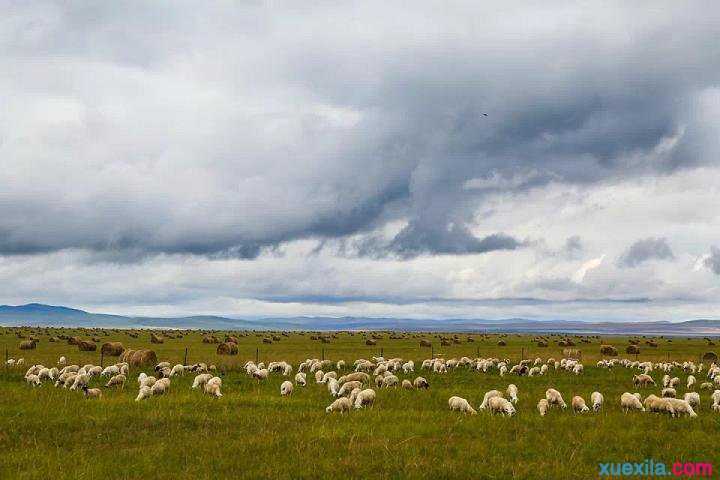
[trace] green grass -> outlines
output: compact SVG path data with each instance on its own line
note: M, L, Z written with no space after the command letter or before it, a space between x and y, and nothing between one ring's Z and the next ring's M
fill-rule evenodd
M189 362L215 363L224 372L222 398L216 400L190 389L193 375L173 379L169 395L135 403L137 368L124 391L105 390L102 401L87 401L81 394L46 384L33 389L22 381L27 366L39 362L52 367L62 354L72 363L100 363L99 352L79 352L65 342L49 343L43 334L36 350L18 352L14 331L0 335L0 348L14 358L23 356L27 365L21 369L2 369L0 379L0 478L84 479L187 478L429 478L527 478L597 478L599 462L639 462L647 458L669 463L675 460L713 462L720 469L717 448L720 430L720 414L710 411L709 391L700 392L703 404L697 419L673 419L652 414L622 414L617 398L625 391L635 391L630 380L634 372L622 368L611 371L594 367L599 357L599 340L577 346L583 350L585 373L580 376L551 370L546 377L516 377L458 369L442 376L419 370L421 360L430 356L430 349L419 347L417 338L379 340L376 347L367 347L362 336L341 334L329 344L321 344L296 333L268 346L256 334L240 338L240 355L233 357L217 357L214 344L202 344L200 332L152 346L145 331L136 340L121 331L101 339L122 341L127 348L155 348L160 360L181 363L187 346ZM400 379L424 375L432 385L429 391L379 390L375 407L343 416L326 414L324 409L332 400L324 385L317 385L310 378L307 388L297 387L291 398L280 398L279 385L285 378L276 373L260 384L246 376L239 367L256 356L257 347L261 361L286 360L295 366L307 357L321 357L348 362L378 354L381 348L387 358L396 356L416 360L416 375L399 375ZM425 335L446 358L465 356L497 356L518 360L523 348L525 357L560 357L560 347L537 348L528 336L507 336L508 346L498 348L495 337L441 348L436 337ZM487 389L505 389L510 382L520 387L517 417L467 416L448 411L447 398L460 394L477 407ZM568 403L576 393L588 400L591 392L598 389L605 395L606 405L602 413L578 415L558 410L541 419L534 407L549 386L559 389ZM670 343L661 339L657 349L643 348L639 360L697 360L708 348L702 339L675 339ZM628 338L615 337L602 339L624 351ZM674 373L684 381L687 375L678 370ZM659 388L641 393L658 393Z

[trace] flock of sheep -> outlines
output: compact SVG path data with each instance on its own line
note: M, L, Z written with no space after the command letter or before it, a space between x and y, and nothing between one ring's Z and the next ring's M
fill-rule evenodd
M412 382L408 379L400 380L395 373L415 374L415 362L398 358L373 357L354 361L351 371L342 375L338 373L349 369L343 360L335 362L329 360L307 359L299 364L293 382L285 379L280 386L280 395L291 396L296 386L307 387L309 375L316 383L325 385L330 396L335 399L325 408L327 412L345 412L375 405L376 388L428 389L430 385L426 378L418 375ZM661 396L650 394L643 400L639 393L624 392L618 399L623 412L642 411L665 413L673 417L684 415L697 416L695 410L700 408L697 375L705 374L707 380L699 385L699 390L713 390L710 396L712 410L720 412L720 366L713 363L705 370L704 365L691 362L641 362L624 359L600 360L595 366L606 369L626 369L639 372L631 377L633 385L638 388L657 387L652 373L663 372ZM25 372L25 382L36 387L48 380L58 387L82 391L87 398L100 399L103 391L98 388L88 388L92 377L106 378L105 387L124 389L130 370L128 363L121 362L105 367L90 364L70 366L64 356L59 358L56 366L33 365ZM499 375L538 376L547 375L549 368L581 376L585 368L578 360L569 358L524 360L512 366L510 361L496 358L463 358L457 359L431 358L422 361L420 369L443 375L451 370L465 368L487 373L497 371ZM155 365L153 377L143 372L137 376L138 392L136 402L169 392L172 378L191 373L195 375L191 388L215 398L222 397L222 379L216 375L217 367L203 363L185 365L162 362ZM520 395L517 386L510 383L504 391L490 390L484 396L478 408L497 415L514 416ZM292 365L284 361L265 363L248 361L243 367L246 374L259 382L266 381L273 372L288 378L294 370ZM590 407L579 394L572 397L570 404L573 413L598 412L603 408L604 396L595 390L590 396ZM550 387L538 402L536 408L543 417L553 408L566 409L567 405L559 391ZM467 414L478 414L468 400L459 396L451 396L448 401L449 409ZM680 378L669 375L677 370L687 374L684 395L679 399L677 389L681 384ZM23 366L24 359L9 359L6 365L16 367Z

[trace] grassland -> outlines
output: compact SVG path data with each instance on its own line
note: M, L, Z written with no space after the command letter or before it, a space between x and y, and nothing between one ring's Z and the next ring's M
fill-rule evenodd
M443 376L419 371L420 360L430 357L431 348L420 348L415 335L393 340L385 333L376 346L367 346L361 334L340 333L327 344L310 339L310 334L292 333L272 345L262 344L263 333L239 337L239 356L217 356L214 344L204 344L198 331L151 346L147 331L132 339L125 331L102 331L101 341L121 341L127 348L153 348L160 359L181 364L188 348L188 362L215 363L223 373L223 398L215 400L190 389L192 375L173 380L169 395L135 403L137 369L131 372L131 380L124 391L105 390L102 401L87 401L81 393L52 387L49 383L34 389L23 383L26 366L39 362L52 367L61 354L74 364L100 363L100 352L81 352L65 342L47 342L57 331L42 331L36 350L19 351L16 330L0 329L0 352L25 359L25 368L0 370L0 479L260 478L493 478L582 479L598 477L598 462L683 461L713 462L719 469L720 414L709 410L709 393L703 390L700 417L675 419L647 413L623 414L617 400L623 391L633 391L630 369L596 369L601 342L617 346L622 356L629 338L613 337L581 344L585 373L579 376L551 370L546 377L501 377L460 368ZM286 360L296 365L308 357L348 361L381 353L386 356L416 360L416 375L398 375L401 379L423 374L431 384L429 391L379 390L375 407L343 416L325 414L324 407L332 401L324 386L309 382L306 388L297 388L291 398L279 397L280 374L273 374L267 382L258 383L245 375L240 368L247 360ZM498 357L511 359L561 357L561 348L551 342L548 348L537 347L531 336L507 335L504 348L497 345L498 336L471 335L475 340L445 347L431 334L421 336L433 341L433 353L450 357ZM517 417L467 416L448 411L447 400L451 395L461 395L477 406L486 390L503 389L512 382L520 388ZM576 393L588 400L592 390L604 393L607 405L601 413L580 415L558 410L541 419L534 407L549 386L559 389L568 401ZM696 360L709 349L704 339L658 339L658 348L641 347L640 360ZM88 338L91 332L63 332ZM687 375L676 369L675 374L684 381ZM114 358L104 358L104 364L114 363Z

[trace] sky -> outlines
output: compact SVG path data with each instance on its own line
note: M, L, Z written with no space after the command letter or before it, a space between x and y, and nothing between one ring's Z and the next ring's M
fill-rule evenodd
M113 313L147 315L217 314L244 317L312 315L423 318L522 318L597 320L679 320L720 317L720 6L715 1L401 2L68 2L0 0L0 293L0 304L39 302Z

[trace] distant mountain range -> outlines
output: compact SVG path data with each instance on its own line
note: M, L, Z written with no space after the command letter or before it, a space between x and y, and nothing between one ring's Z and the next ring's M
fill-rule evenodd
M470 319L440 319L432 320L388 318L342 317L310 317L239 319L219 316L153 317L100 314L66 307L32 303L19 306L0 305L0 325L7 326L92 327L111 328L168 328L234 330L386 330L468 332L472 331L493 332L614 334L679 335L720 335L720 320L707 320L703 319L678 322L592 322L557 320L533 320L517 318L498 320Z

